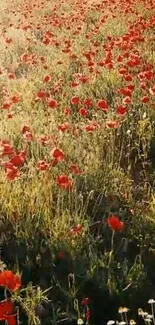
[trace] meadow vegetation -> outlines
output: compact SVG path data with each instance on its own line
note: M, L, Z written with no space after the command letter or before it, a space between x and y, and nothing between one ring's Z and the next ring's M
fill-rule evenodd
M0 25L0 228L0 300L0 321L10 325L22 324L39 325L72 325L76 324L111 325L118 319L119 324L155 324L154 308L155 290L155 181L155 3L151 0L58 0L24 0L1 0Z

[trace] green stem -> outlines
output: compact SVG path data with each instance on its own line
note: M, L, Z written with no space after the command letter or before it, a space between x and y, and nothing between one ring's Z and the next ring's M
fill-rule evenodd
M153 319L153 324L155 325L155 320L154 311L154 307L152 302L151 306L151 310Z
M109 256L110 254L108 264L108 279L107 283L110 291L111 293L111 264L113 255L114 247L114 238L115 232L113 229L112 233L111 242L111 250Z

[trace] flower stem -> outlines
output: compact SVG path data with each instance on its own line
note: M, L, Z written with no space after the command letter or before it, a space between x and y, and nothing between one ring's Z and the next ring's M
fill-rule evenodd
M114 247L114 238L115 232L113 229L112 233L111 242L111 250L109 254L108 269L108 279L107 283L109 288L110 293L112 291L111 288L111 264L113 255Z

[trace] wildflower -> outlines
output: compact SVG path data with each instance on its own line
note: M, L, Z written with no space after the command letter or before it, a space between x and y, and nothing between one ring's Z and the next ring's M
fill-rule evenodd
M124 223L119 220L117 216L113 215L112 216L108 218L108 226L114 231L121 231L123 229L124 225ZM126 312L124 310L124 308L122 312Z
M73 227L70 229L68 234L71 236L76 235L80 235L82 231L82 225L81 224L77 224L77 225Z
M0 286L1 286L5 287L11 291L15 291L19 289L21 285L21 280L19 275L15 274L11 271L9 270L5 270L0 273Z
M12 103L14 103L14 104L19 102L20 101L20 97L16 95L12 96L11 99Z
M47 161L42 160L38 162L37 165L38 170L43 171L48 170L49 166L49 163L45 162Z
M127 104L125 105L130 104L131 104L131 97L130 96L126 96L125 98L124 96L123 102L122 100L123 104Z
M92 102L91 99L87 98L86 98L83 103L84 105L88 107L92 106Z
M12 165L10 165L10 167L6 169L6 178L11 181L15 180L16 179L20 176L20 173L18 169L16 169L18 168Z
M138 310L138 315L143 315L144 311L140 308Z
M9 72L8 77L10 80L15 79L15 74L14 73L10 73Z
M71 100L71 104L74 105L78 105L80 100L78 96L74 96L76 97L72 97Z
M71 109L67 107L67 108L64 109L65 116L66 115L70 115L71 113Z
M75 174L76 175L78 175L82 173L82 171L74 164L73 163L70 167L71 172Z
M53 109L57 107L57 101L54 99L50 99L48 103L48 106Z
M127 81L132 81L132 76L129 74L128 74L124 76L124 80Z
M65 157L63 151L58 148L54 148L51 152L51 156L58 161L63 161Z
M9 324L7 325L16 325L16 315L12 315L13 311L13 303L9 300L5 300L0 302L0 321L5 321Z
M48 82L51 81L51 76L50 75L46 75L43 80L44 82Z
M116 110L116 113L121 116L125 115L128 111L128 108L125 106L118 106Z
M47 92L45 91L41 91L41 90L37 93L36 100L43 99L45 99L47 96Z
M29 126L24 125L21 131L22 133L23 134L27 132L31 132L31 130Z
M152 321L152 319L150 318L145 318L145 322L148 323L146 322L151 323Z
M12 105L12 102L6 102L2 105L2 109L7 110L11 109Z
M65 189L71 189L73 185L73 183L70 178L66 175L61 175L57 177L56 181L60 188Z
M130 325L135 325L136 323L132 318L129 322Z
M148 96L144 96L141 98L141 102L144 103L150 102L149 101L149 97Z
M83 77L82 75L79 79L80 82L84 84L88 81L88 77L87 77L83 75Z
M18 167L23 165L25 160L26 156L25 156L21 153L19 154L15 154L10 160L10 161L14 166Z
M58 256L60 259L64 259L65 258L65 254L64 251L60 251L58 254Z
M129 310L127 307L123 307L123 313L127 313Z
M57 126L59 127L57 127L59 131L64 132L68 130L69 128L69 124L68 123L64 123L60 125Z
M107 121L106 123L106 127L111 128L117 128L119 125L119 121L115 120L116 121L112 120L114 121L110 120L112 121Z
M83 325L84 323L85 322L81 319L78 319L77 321L77 325Z
M106 112L108 109L108 105L107 101L103 99L104 100L99 100L97 103L98 108L101 109L101 110Z
M131 90L128 86L127 88L120 88L119 91L121 95L122 93L122 95L131 97L132 93L132 88Z
M91 132L96 130L100 127L99 124L95 123L97 122L93 122L90 124L85 126L85 130L88 132Z
M34 139L34 135L33 137L32 133L27 131L27 132L24 133L23 136L27 141L33 141Z
M7 117L10 119L14 118L13 117L13 114L9 113L8 115L7 113Z
M84 107L82 108L80 108L79 113L81 116L86 116L88 112L87 111Z
M119 74L124 75L122 74L127 74L128 73L128 69L124 67L123 67L119 69Z
M89 303L89 298L87 297L83 299L81 303L81 305L87 306Z
M70 85L72 88L78 86L79 84L79 82L71 82Z
M155 303L155 300L153 299L149 299L148 304L152 304Z
M12 146L8 143L2 143L2 145L0 147L0 153L2 157L7 155L11 155L14 154L14 150Z

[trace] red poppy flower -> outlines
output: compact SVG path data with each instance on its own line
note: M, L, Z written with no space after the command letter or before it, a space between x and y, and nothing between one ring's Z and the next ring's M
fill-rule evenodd
M151 70L147 71L146 71L142 74L144 74L144 78L148 80L152 80L154 77L154 72Z
M10 80L13 79L15 79L15 74L13 73L9 73L8 76Z
M86 109L84 107L79 109L79 114L82 116L87 116L87 112L88 113Z
M16 325L17 323L16 318L16 314L14 315L5 315L5 319L4 317L5 321L7 321L8 325Z
M123 75L128 73L128 69L124 67L123 67L119 69L119 74Z
M89 298L87 297L83 299L81 303L81 305L87 306L89 303Z
M14 154L14 150L12 146L8 143L2 143L0 150L1 156L2 157L8 155L13 155Z
M27 132L31 132L31 130L29 126L24 125L21 132L23 133L23 134Z
M6 38L6 43L9 44L13 42L12 38Z
M33 141L34 139L34 137L32 133L27 131L27 132L24 133L23 136L27 141Z
M5 300L3 301L1 301L0 304L0 320L3 320L1 319L5 316L3 315L10 314L13 312L13 303L11 301Z
M11 99L12 103L14 103L14 104L19 102L20 101L20 97L16 95L12 96Z
M128 87L126 88L122 88L119 90L120 94L124 95L125 96L129 96L129 98L132 94L132 89L129 89Z
M64 109L65 116L66 115L70 115L71 113L71 109L67 107L67 108Z
M77 87L79 84L79 82L71 82L70 85L72 88Z
M91 132L97 130L99 128L99 124L95 123L91 123L91 124L85 126L85 130L88 132Z
M16 315L12 315L13 309L13 303L9 300L5 300L0 302L0 321L7 321L8 325L15 325L17 324L16 319Z
M116 110L116 113L121 116L126 114L128 112L128 108L125 106L118 106Z
M141 99L142 104L143 103L145 103L149 102L149 96L143 96Z
M5 270L0 273L0 286L1 286L5 287L11 291L15 291L19 289L21 285L21 279L19 275L15 274L11 271L9 270Z
M56 181L60 188L65 189L71 189L73 185L73 183L70 178L66 175L62 175L58 176Z
M12 119L13 118L13 114L9 113L10 114L7 114L8 119Z
M78 105L80 100L78 96L74 96L76 97L72 97L71 100L71 104L74 105Z
M114 215L108 218L108 226L114 231L120 231L122 230L124 226L124 222L120 221L118 217Z
M107 111L108 109L108 105L107 101L103 99L104 100L99 100L97 103L98 108L104 111Z
M74 164L73 163L70 167L71 172L72 172L77 175L81 174L83 172Z
M63 152L63 151L58 148L54 148L51 152L52 157L58 161L63 161L65 157L64 153Z
M68 130L69 128L69 124L68 123L64 123L60 125L58 125L58 130L62 132L64 132Z
M70 235L68 236L80 235L82 232L82 225L81 224L77 224L77 225L71 228L68 233Z
M64 259L65 258L65 254L64 251L60 251L59 253L58 251L58 256L60 259Z
M21 154L17 154L15 155L11 158L10 163L11 163L15 166L19 167L23 165L26 157L25 157Z
M84 105L88 107L92 106L92 102L91 99L87 98L86 98L83 103Z
M47 98L47 92L45 91L41 91L41 90L37 93L36 100L43 99Z
M12 102L6 102L2 105L2 109L9 110L12 106Z
M50 165L50 164L43 160L42 160L38 162L37 165L38 170L43 171L48 170L48 169Z
M132 79L133 79L131 75L128 74L124 76L124 80L127 81L132 81Z
M57 101L54 99L50 99L48 103L48 106L53 109L54 108L58 107L57 106Z
M88 81L88 77L84 76L81 76L79 79L80 82L84 84Z
M123 101L122 99L123 104L127 104L125 105L130 104L131 104L131 97L129 96L125 96L127 97L124 97Z
M106 123L106 127L110 128L114 128L114 129L118 127L119 125L119 121L115 120L117 121L112 120L114 121L110 120L112 121L107 121Z
M48 82L51 81L51 76L50 75L46 75L43 80L44 82Z

